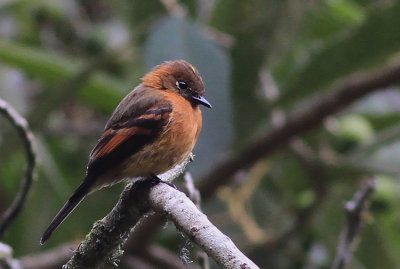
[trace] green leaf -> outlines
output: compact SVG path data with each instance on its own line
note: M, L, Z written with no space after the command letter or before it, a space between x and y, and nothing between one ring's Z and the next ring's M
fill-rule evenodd
M365 19L365 13L361 7L349 1L338 0L340 1L331 1L323 2L321 7L315 14L311 14L306 20L305 35L304 37L305 41L309 41L313 39L325 39L335 35L344 31L347 31L353 27L362 23Z
M344 22L353 23L361 22L362 21L364 17L364 13L361 11L361 7L355 4L350 1L341 0L339 1L328 1L327 3L331 10L334 16L339 20Z
M42 81L48 85L55 86L62 82L74 77L83 67L83 63L75 59L63 57L59 55L54 54L38 49L7 41L0 39L0 62L16 67L20 69L27 74ZM97 72L92 76L88 77L86 82L82 85L78 95L83 101L99 110L108 112L113 110L115 106L121 99L128 89L128 87L118 80L105 74Z
M339 137L343 139L350 140L356 143L363 143L371 139L374 135L374 131L369 123L366 119L359 115L353 114L349 114L351 115L346 115L340 118L338 122L338 127L335 131L334 134Z
M306 52L303 51L303 58L305 53L309 53L307 60L295 71L284 77L284 81L281 81L283 93L281 99L281 103L289 103L293 104L296 100L304 98L316 92L317 90L327 86L335 80L344 76L348 75L356 70L369 68L386 60L400 49L400 31L397 29L400 24L400 1L395 1L393 5L388 5L384 8L371 11L363 24L351 33L347 33L342 38L334 40L311 52L311 48ZM279 77L283 78L282 73Z
M379 131L383 130L396 125L400 122L400 113L396 113L376 114L369 113L367 114L361 114L362 116L363 117L369 121L374 130Z

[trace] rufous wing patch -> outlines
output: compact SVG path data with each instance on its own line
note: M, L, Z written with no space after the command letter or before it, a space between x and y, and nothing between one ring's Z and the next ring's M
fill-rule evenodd
M92 158L96 159L101 157L112 152L113 151L124 142L135 135L149 135L152 131L153 130L149 129L133 126L135 127L124 128L117 130L113 132L108 132L108 135L113 135L110 140L98 149L97 150L95 149L92 154ZM103 139L106 139L104 135Z
M151 133L155 131L155 129L143 127L139 125L144 123L139 120L145 120L145 122L150 122L157 125L162 124L156 122L167 120L172 110L171 108L166 109L154 108L147 111L147 113L143 114L139 117L130 121L129 120L117 126L112 127L104 131L98 144L92 152L91 155L91 159L95 160L112 152L117 149L120 145L129 139L137 135L151 135Z

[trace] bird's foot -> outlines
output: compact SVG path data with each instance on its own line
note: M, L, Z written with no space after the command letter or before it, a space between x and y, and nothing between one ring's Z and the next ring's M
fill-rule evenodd
M152 181L153 181L154 184L162 183L166 184L171 187L177 190L177 188L173 183L169 182L162 181L157 175L153 174L151 174L151 176L150 176Z
M151 182L155 185L163 181L156 175L155 174L151 174L150 177Z

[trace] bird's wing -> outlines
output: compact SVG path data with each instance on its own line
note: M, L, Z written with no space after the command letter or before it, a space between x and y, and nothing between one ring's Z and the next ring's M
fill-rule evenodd
M161 132L169 120L170 115L172 111L172 104L164 99L155 100L154 95L146 105L144 98L140 99L141 112L136 111L132 111L137 103L137 99L131 99L129 106L132 110L125 110L125 112L116 116L115 113L108 123L105 130L102 135L97 144L91 152L87 172L90 174L98 175L103 173L108 169L124 161L125 159L139 151L146 145L152 142Z

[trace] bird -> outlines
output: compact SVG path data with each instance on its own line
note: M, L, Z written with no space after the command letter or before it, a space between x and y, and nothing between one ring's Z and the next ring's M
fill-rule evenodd
M210 108L213 108L204 96L205 91L202 77L194 66L183 60L165 61L156 66L142 78L141 83L125 96L116 108L106 124L103 132L90 154L85 177L81 183L56 215L40 239L41 246L47 241L55 230L79 204L87 195L103 187L112 185L127 179L154 177L167 171L184 161L193 149L198 138L202 125L202 113L200 109L200 105Z

